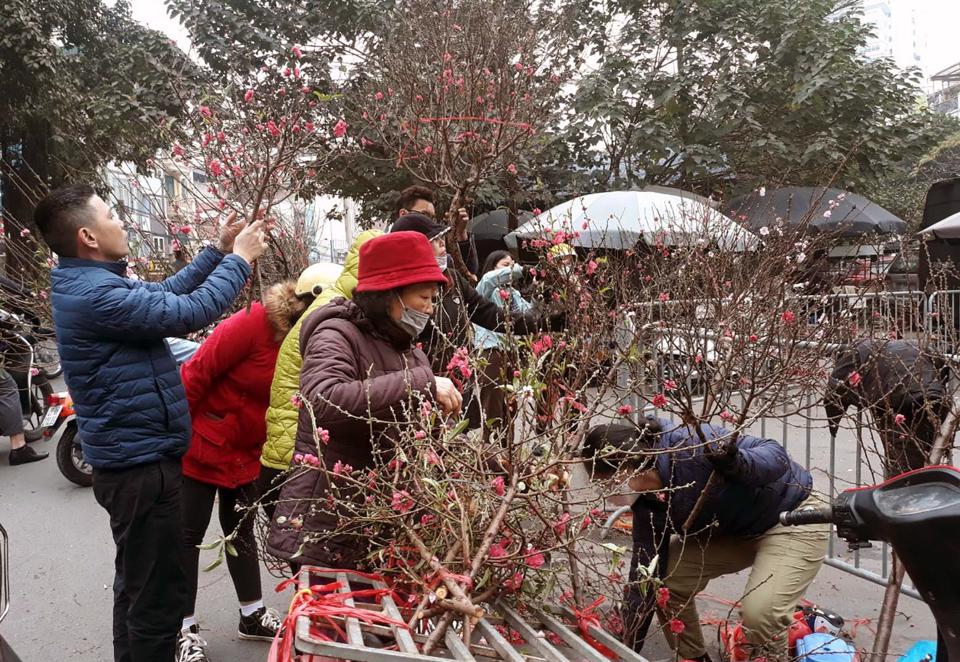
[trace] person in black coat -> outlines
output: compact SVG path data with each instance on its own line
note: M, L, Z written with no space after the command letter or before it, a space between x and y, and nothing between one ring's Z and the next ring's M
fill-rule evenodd
M811 473L793 461L784 448L773 440L744 435L735 436L724 428L703 424L698 430L647 417L640 426L615 423L593 427L588 433L581 453L592 480L606 484L607 501L631 506L633 514L633 550L624 609L625 643L640 652L656 609L671 648L684 660L709 660L694 599L712 579L752 567L740 608L751 659L786 660L787 634L795 608L822 565L827 550L829 526L782 527L779 523L779 513L803 507L824 505L814 493ZM712 487L687 533L682 530L715 471L721 482Z
M434 195L432 189L419 185L413 185L401 191L396 204L396 218L412 213L421 214L435 221L436 217ZM475 241L473 235L468 232L467 227L469 216L465 208L458 208L456 222L453 229L458 246L465 265L475 281L480 275L480 265Z
M905 340L878 341L863 339L839 351L834 369L829 379L825 400L825 406L831 435L836 436L842 416L850 406L869 409L883 441L887 477L925 466L941 426L950 408L947 386L951 371L945 357L930 349L921 349L916 342Z

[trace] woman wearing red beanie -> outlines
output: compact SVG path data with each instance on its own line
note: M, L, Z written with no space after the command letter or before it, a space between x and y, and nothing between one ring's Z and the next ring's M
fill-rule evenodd
M332 508L316 507L331 493L326 471L296 464L298 458L317 460L316 427L324 430L323 466L350 465L354 470L374 467L374 453L397 442L396 423L405 420L404 406L423 396L434 398L445 412L458 412L463 400L449 379L434 376L427 357L414 343L433 311L439 286L447 281L425 236L417 232L396 232L369 240L360 250L358 282L352 301L338 299L312 313L302 325L300 340L304 360L301 375L301 392L304 402L300 413L293 467L280 493L267 545L268 552L294 563L336 568L357 568L368 551L365 539L339 534L334 537L323 534L336 530L338 517L350 517L350 506L342 502ZM360 492L346 498L341 488L337 498L363 501Z

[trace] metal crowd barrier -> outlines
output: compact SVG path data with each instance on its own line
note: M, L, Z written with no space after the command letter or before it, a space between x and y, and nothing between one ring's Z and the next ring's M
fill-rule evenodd
M851 413L855 424L842 427L836 437L831 437L827 429L825 413L815 394L806 394L804 412L765 415L747 428L744 432L776 440L786 448L794 459L814 474L815 489L830 498L849 488L875 484L883 480L882 446L877 435L871 434L872 421L868 412ZM887 292L796 297L798 317L813 325L824 315L851 321L856 337L898 337L926 342L960 364L953 337L960 335L960 290L936 291L928 296L917 292ZM849 551L835 533L831 537L826 564L885 587L891 567L889 547L886 543L863 550ZM695 343L681 334L680 343L675 334L670 342L657 341L646 344L642 378L655 385L673 377L669 366L683 360L685 341L709 357L717 338L705 329ZM625 367L618 376L618 387L626 387L629 380L638 378L635 366L632 373ZM620 329L621 341L628 344L638 331L628 320L627 327ZM625 401L633 405L636 418L645 414L644 403L635 396ZM672 330L651 326L645 330L664 339ZM905 583L902 593L921 599L916 590ZM817 345L826 351L838 349L841 345ZM689 373L687 386L697 396L697 384L689 382ZM824 356L825 367L832 367L832 356ZM670 354L670 360L663 359L664 354Z

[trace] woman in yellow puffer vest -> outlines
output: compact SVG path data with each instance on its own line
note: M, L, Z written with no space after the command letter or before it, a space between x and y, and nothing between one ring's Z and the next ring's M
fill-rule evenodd
M357 236L350 248L342 272L334 285L323 290L287 334L280 348L271 389L270 404L266 414L267 438L261 454L261 468L258 484L265 512L271 518L275 506L273 500L279 492L279 485L272 485L273 481L289 468L296 436L299 410L292 400L300 387L300 372L303 362L299 344L299 336L302 323L313 311L337 298L351 298L356 285L359 262L359 248L367 241L383 233L378 230L368 230ZM274 489L272 494L267 493Z

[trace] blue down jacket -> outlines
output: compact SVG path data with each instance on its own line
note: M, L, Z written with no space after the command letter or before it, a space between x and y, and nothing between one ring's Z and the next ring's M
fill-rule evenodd
M188 447L191 431L188 406L179 370L163 338L191 333L212 323L224 313L242 289L252 270L244 259L206 247L190 265L162 283L149 283L125 278L126 264L63 257L52 273L52 302L56 334L67 387L75 403L84 458L96 469L119 469L183 455Z
M712 535L751 536L760 535L778 523L779 513L793 509L809 496L813 479L808 471L793 461L783 447L775 441L741 434L737 441L738 452L735 466L721 482L712 489L699 516L690 529L691 533L704 529L715 520L717 526ZM664 485L674 488L669 500L669 517L675 527L682 527L695 505L713 470L713 466L705 456L700 438L693 429L661 421L664 431L657 442L661 449L671 451L657 456L657 469ZM728 431L720 427L702 425L705 439L722 439L728 436Z
M670 533L679 533L713 472L713 466L705 456L700 437L694 429L660 420L664 430L657 443L662 453L656 456L656 468L664 485L671 490L663 503L649 495L642 496L633 504L633 551L629 575L631 582L627 597L628 630L632 632L627 643L639 651L643 646L654 611L655 591L639 591L639 566L647 567L658 557L656 572L663 579L670 564ZM783 447L773 440L741 434L737 441L738 451L735 464L712 490L706 499L702 511L689 530L691 534L702 533L710 537L729 536L748 538L761 535L777 525L780 512L793 510L809 496L812 488L812 474L793 461ZM729 433L723 428L704 425L702 429L707 440L727 438Z

